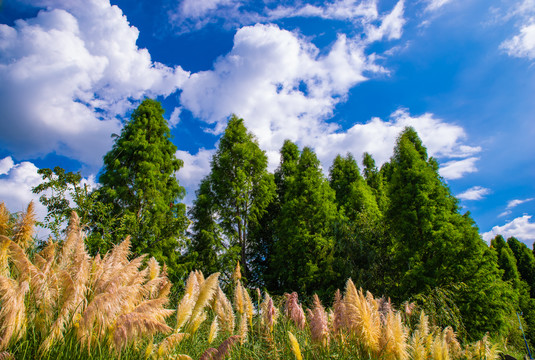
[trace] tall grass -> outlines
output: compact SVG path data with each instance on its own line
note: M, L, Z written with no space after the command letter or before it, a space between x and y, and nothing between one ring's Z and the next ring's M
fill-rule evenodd
M41 250L30 257L31 239L35 217L32 206L16 221L10 218L4 205L0 202L0 359L222 359L231 357L235 359L396 359L498 359L497 346L490 343L488 337L463 347L451 327L442 329L431 326L424 311L407 303L398 311L386 298L376 298L370 293L357 288L349 279L344 290L335 292L333 308L326 309L317 296L313 297L311 309L304 309L296 292L274 299L267 293L256 289L254 303L250 291L242 283L238 264L234 276L233 294L225 294L220 287L218 273L206 277L199 271L192 272L187 279L184 292L176 304L169 304L171 285L165 270L155 259L143 256L132 258L128 237L104 256L90 257L85 249L84 238L77 215L73 213L64 239L59 243L50 240ZM412 327L407 318L416 319Z

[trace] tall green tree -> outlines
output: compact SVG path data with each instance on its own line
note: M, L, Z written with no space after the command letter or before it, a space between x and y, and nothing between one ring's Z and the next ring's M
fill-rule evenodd
M535 257L526 245L514 237L507 238L507 243L513 254L516 259L517 267L522 279L530 286L531 296L533 298L535 298Z
M334 234L333 227L338 217L338 213L335 202L335 194L321 170L319 161L313 151L309 148L304 148L300 155L297 146L290 141L286 141L281 150L281 164L276 173L280 206L280 212L275 222L273 251L270 261L270 269L269 274L271 286L277 291L299 291L303 293L321 292L330 293L334 286L333 281L335 277L332 266L334 254Z
M217 257L224 256L229 260L219 271L230 271L235 265L235 261L240 260L243 275L248 276L250 269L251 241L249 233L257 224L275 195L275 186L272 174L267 171L267 157L264 151L259 148L258 143L254 135L247 131L243 120L233 115L228 122L226 130L219 142L219 146L211 161L211 172L203 181L197 194L198 198L195 202L191 212L194 223L194 232L192 240L192 249L199 255L198 260L201 266L211 266ZM232 260L233 254L237 255L232 263L228 263Z
M514 307L505 300L514 294L511 286L501 279L501 273L498 268L496 255L481 239L477 228L468 213L463 215L459 213L458 200L450 193L449 189L438 173L438 163L432 158L428 158L426 150L414 129L408 127L399 136L390 165L389 198L389 206L386 214L388 227L392 238L392 245L389 251L392 255L390 292L400 301L416 294L428 292L435 288L447 288L461 284L465 285L455 292L457 305L461 311L468 333L473 336L481 336L484 331L499 330L506 325L507 318L513 311Z
M381 281L377 266L380 262L379 257L383 247L382 240L378 235L381 228L381 215L373 191L361 175L356 161L350 153L344 157L338 155L334 160L329 173L330 186L335 191L337 204L340 214L339 221L335 227L336 233L335 258L336 272L340 274L339 279L341 283L348 278L352 278L356 285L375 291L379 289L377 285Z
M180 249L183 245L183 236L187 223L184 204L180 202L186 192L175 177L183 162L176 158L176 147L172 142L169 128L163 116L164 111L159 102L151 99L145 99L132 114L130 119L116 139L112 149L104 156L104 167L99 178L101 186L98 190L98 201L111 206L108 216L114 220L109 229L95 229L114 243L121 241L126 235L131 235L133 251L138 254L147 253L168 265L170 277L174 278L181 277L179 259Z

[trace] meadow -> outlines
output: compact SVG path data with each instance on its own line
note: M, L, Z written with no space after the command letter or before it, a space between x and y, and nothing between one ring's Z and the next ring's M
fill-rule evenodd
M16 223L11 220L5 206L0 204L0 359L313 359L497 359L504 344L492 343L488 336L474 343L462 344L451 327L441 328L433 325L424 311L413 303L406 303L397 310L387 298L375 298L371 293L356 288L351 279L347 280L345 289L336 291L332 307L327 310L316 295L309 299L309 307L304 306L296 292L273 298L266 292L245 287L238 264L230 283L222 283L217 272L206 276L199 271L192 271L183 286L174 286L168 279L165 266L146 256L132 257L129 237L103 256L89 256L84 243L84 235L78 216L73 212L64 239L59 242L50 241L35 248L32 238L35 220L32 203Z

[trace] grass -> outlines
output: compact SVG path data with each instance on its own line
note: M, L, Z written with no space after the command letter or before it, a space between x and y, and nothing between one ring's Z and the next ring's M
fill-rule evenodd
M314 295L311 309L303 309L296 292L275 299L257 289L253 291L243 286L238 264L235 273L232 293L225 294L219 284L218 273L206 277L199 271L190 273L183 293L176 304L170 304L169 296L172 284L167 278L165 267L143 256L131 259L128 238L104 256L89 257L84 245L84 237L76 213L72 216L66 236L61 244L50 242L40 251L31 255L29 236L33 230L34 215L32 206L15 222L4 214L8 211L0 203L0 358L31 359L222 359L381 359L389 360L422 359L498 359L498 346L491 343L487 337L475 343L462 346L451 327L443 329L431 326L425 313L412 305L396 310L389 301L358 289L348 279L344 292L336 291L332 309L325 309L318 297Z

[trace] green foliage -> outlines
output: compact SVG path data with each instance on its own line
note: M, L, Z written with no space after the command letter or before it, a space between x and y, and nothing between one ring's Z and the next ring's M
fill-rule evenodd
M533 254L525 244L520 242L515 237L511 237L507 239L507 243L513 254L516 259L517 265L518 270L522 279L529 285L531 293L530 293L532 298L535 298L535 257Z
M195 265L202 269L210 270L217 265L219 271L229 274L240 259L244 276L255 270L250 268L250 259L253 247L249 234L257 225L275 195L275 186L272 174L267 172L267 155L259 148L256 138L246 129L243 120L233 115L230 119L224 134L220 140L218 149L212 159L210 173L203 181L197 195L198 197L190 213L194 222L191 253L195 258Z
M63 168L56 166L53 170L48 168L43 168L38 170L38 174L42 175L42 182L31 190L36 194L45 193L40 196L40 202L48 209L42 225L50 230L56 239L60 239L62 231L66 228L67 222L73 210L77 212L83 224L87 224L94 205L94 195L91 194L88 184L81 184L82 177L80 173L66 172Z
M147 253L159 260L168 263L170 277L175 279L181 276L178 251L183 245L181 238L186 227L185 205L180 202L185 193L184 188L180 186L175 174L182 167L182 161L175 157L177 148L170 140L170 132L163 115L164 111L159 102L146 98L132 114L131 119L122 130L113 147L104 157L104 167L100 175L99 181L102 186L98 190L97 200L101 203L109 206L108 220L105 228L95 227L91 229L111 241L103 244L99 252L105 252L112 244L120 241L128 235L132 236L133 251L138 254Z
M502 280L497 265L496 257L481 240L477 228L473 223L468 214L460 215L457 202L438 174L438 165L434 159L428 158L426 150L413 128L407 128L398 139L389 170L389 206L386 214L389 231L393 242L389 251L393 260L390 275L392 282L387 287L397 300L406 299L415 294L425 293L437 287L445 287L463 283L471 290L457 292L455 301L461 311L466 328L471 335L478 337L486 331L498 331L505 326L507 316L515 309L507 300L515 295L510 285Z
M310 294L315 291L332 292L334 274L332 267L334 252L334 226L339 217L335 202L335 194L322 174L319 162L314 152L309 148L304 148L300 155L295 144L286 141L281 151L281 163L276 175L280 205L280 211L274 225L274 238L273 251L270 261L270 269L266 275L270 278L270 284L278 291L297 291Z

